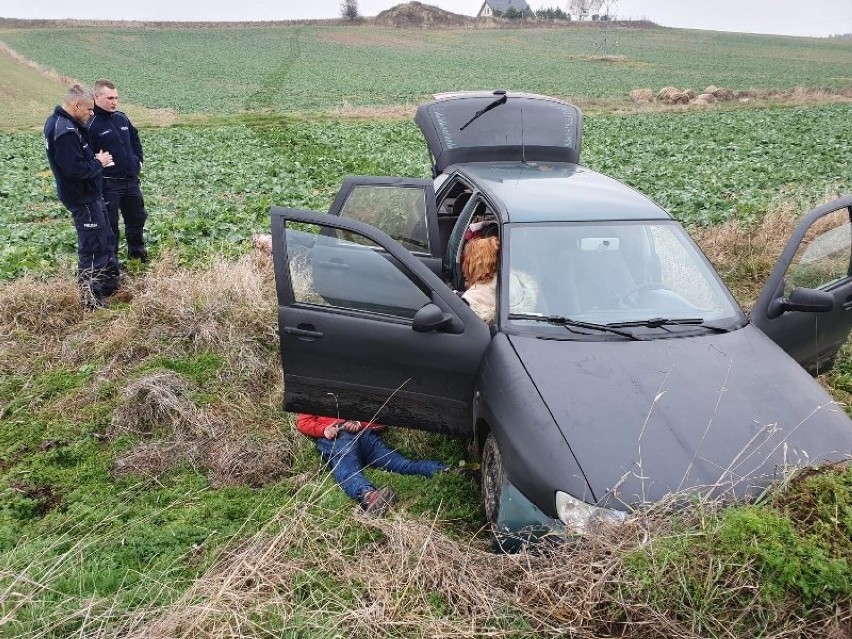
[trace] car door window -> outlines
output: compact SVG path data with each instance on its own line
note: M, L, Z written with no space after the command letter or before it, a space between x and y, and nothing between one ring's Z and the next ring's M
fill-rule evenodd
M850 277L850 247L852 247L852 227L850 223L848 209L844 208L820 218L809 230L799 247L787 270L785 277L785 297L798 287L826 289Z
M353 187L340 211L341 216L363 222L382 230L411 252L429 253L426 194L422 188L403 186L392 186L372 184L360 184ZM362 236L353 235L350 241L359 242Z
M286 223L287 261L295 304L331 307L348 311L358 311L400 319L410 320L422 306L430 302L429 296L414 283L390 255L365 236L358 233L315 224Z

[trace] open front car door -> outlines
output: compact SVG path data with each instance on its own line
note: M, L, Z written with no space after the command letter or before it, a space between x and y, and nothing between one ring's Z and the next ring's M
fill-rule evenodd
M363 420L469 436L471 432L473 393L480 362L491 338L488 326L423 263L383 232L364 223L330 215L273 207L271 213L281 357L284 370L284 402L286 410Z
M823 373L830 369L838 351L846 340L852 327L852 209L852 194L814 209L803 218L792 235L751 313L751 321L812 374Z

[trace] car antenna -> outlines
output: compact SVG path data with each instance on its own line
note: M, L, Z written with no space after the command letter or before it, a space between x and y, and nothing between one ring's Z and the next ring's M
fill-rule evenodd
M487 112L496 107L506 103L507 99L507 95L505 90L495 90L492 94L500 96L500 97L487 105L477 112L464 124L458 129L461 131L482 115Z

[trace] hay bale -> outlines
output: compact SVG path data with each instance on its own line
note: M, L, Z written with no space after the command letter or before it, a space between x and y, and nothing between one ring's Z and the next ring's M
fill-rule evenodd
M686 92L681 91L676 93L670 94L668 103L677 105L680 104L687 104L690 102L690 98Z
M713 104L717 102L716 98L712 94L706 93L702 93L695 98L695 103L700 104Z
M657 100L666 103L670 103L670 96L680 92L676 87L667 86L663 88L658 92L657 96Z
M697 96L696 92L691 89L686 89L685 92L689 99L690 100L694 100Z
M735 99L735 93L730 89L718 87L714 85L710 85L705 89L704 93L713 95L718 101L729 101Z
M645 88L640 89L635 89L631 90L629 95L633 102L641 104L646 103L651 103L653 100L653 93L651 89Z
M665 87L658 92L657 97L658 101L668 105L681 104L688 104L690 100L688 92L674 87Z

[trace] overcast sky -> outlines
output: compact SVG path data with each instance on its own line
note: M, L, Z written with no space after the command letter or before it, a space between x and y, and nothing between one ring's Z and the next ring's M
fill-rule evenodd
M665 26L716 30L818 36L852 32L852 0L610 0L617 9L612 13L623 18L646 18ZM339 17L340 0L279 0L273 3L266 0L183 0L140 0L73 2L66 0L0 0L0 17L15 18L63 18L129 20L243 21L318 18ZM423 0L447 10L468 15L477 14L483 0ZM400 3L404 0L359 0L361 15L373 15ZM533 9L544 6L567 7L567 0L555 1L527 0Z

